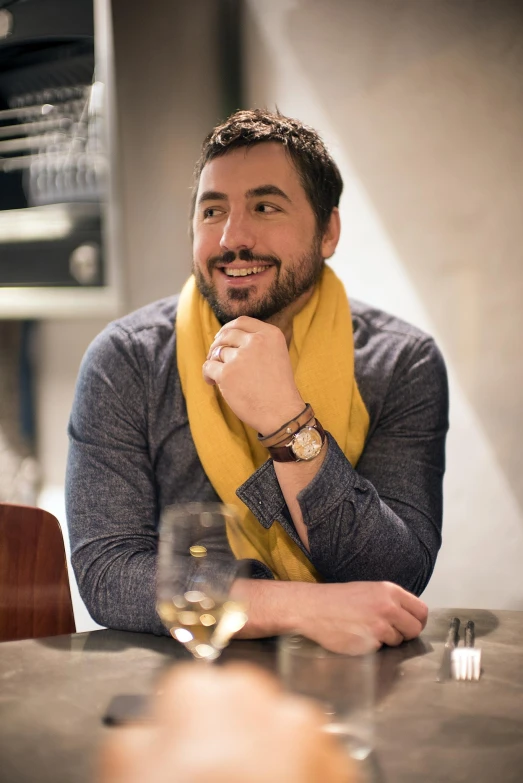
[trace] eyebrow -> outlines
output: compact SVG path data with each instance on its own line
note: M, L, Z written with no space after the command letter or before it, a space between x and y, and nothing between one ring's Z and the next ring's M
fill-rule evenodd
M245 194L246 198L254 198L268 196L279 196L291 204L291 201L287 194L278 187L271 184L266 184L249 190ZM208 201L227 201L228 199L227 194L219 191L209 190L202 193L198 200L198 204Z
M224 201L228 199L225 193L217 191L207 190L209 191L204 191L201 195L198 200L198 205L206 201L212 200L213 201Z
M274 185L267 184L249 190L246 194L246 198L269 196L278 196L284 199L290 203L291 201L287 194L278 187Z

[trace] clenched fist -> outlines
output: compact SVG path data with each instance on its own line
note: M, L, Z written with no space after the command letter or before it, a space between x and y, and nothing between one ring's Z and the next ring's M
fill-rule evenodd
M216 336L203 367L203 375L206 382L217 385L226 402L239 419L263 435L268 435L299 414L305 406L296 386L286 341L283 333L278 327L247 316L241 316L222 327Z

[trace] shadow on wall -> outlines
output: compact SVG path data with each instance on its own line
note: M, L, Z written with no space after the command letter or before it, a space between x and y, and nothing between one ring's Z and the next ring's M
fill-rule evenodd
M407 0L385 3L304 0L288 12L286 19L288 42L311 87L344 147L417 293L442 340L459 381L487 436L521 509L523 505L523 450L519 444L523 421L520 390L523 384L523 358L519 345L523 324L523 309L520 305L523 282L521 205L523 201L523 90L523 5L517 0L472 0L419 3ZM329 57L311 57L311 53L329 51Z

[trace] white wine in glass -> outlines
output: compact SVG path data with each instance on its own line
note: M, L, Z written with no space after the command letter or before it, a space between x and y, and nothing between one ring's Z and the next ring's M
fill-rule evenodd
M229 595L234 579L248 577L246 561L236 561L228 545L227 526L238 527L239 521L234 507L216 503L194 503L168 506L161 515L157 583L157 611L163 623L173 637L184 645L196 659L210 661L217 659L234 634L241 630L247 620L247 608L241 601L231 599Z

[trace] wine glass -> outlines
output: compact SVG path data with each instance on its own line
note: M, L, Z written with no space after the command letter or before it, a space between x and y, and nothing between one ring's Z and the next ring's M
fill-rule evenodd
M160 528L157 581L157 611L163 623L173 637L184 645L197 660L213 661L219 656L234 634L244 626L247 619L246 606L239 600L230 598L230 590L235 579L248 577L248 562L235 560L228 543L227 528L236 530L240 523L234 506L217 503L192 502L167 507L162 514Z
M279 671L286 689L315 701L324 714L323 730L336 737L346 751L358 773L358 779L367 783L381 783L382 775L378 760L374 751L374 701L376 674L375 641L362 624L348 624L345 629L351 644L344 654L331 652L317 643L298 634L283 635L279 641Z

